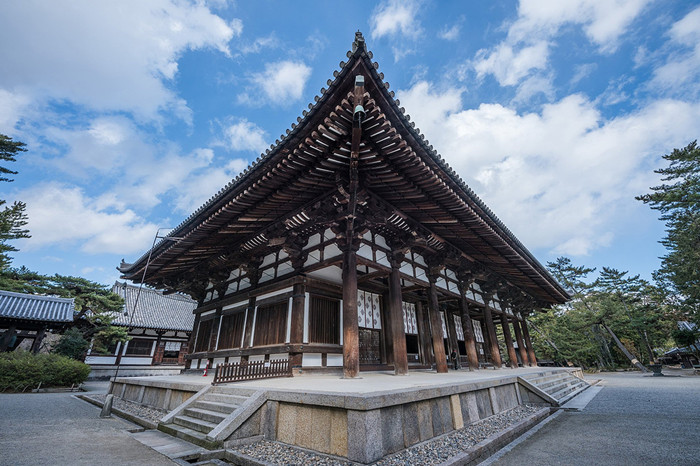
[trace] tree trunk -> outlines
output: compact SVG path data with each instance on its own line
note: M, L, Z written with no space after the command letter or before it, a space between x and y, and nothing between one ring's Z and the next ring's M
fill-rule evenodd
M614 368L616 364L608 346L608 343L603 336L598 324L594 324L592 327L592 331L599 345L600 349L600 356L604 363L603 367Z
M529 324L543 339L548 345L554 349L557 354L561 357L566 365L570 364L569 363L568 361L563 355L555 343L551 340L536 326L531 322L529 322Z
M611 328L604 323L602 325L608 332L611 336L618 347L625 355L630 361L634 365L638 368L643 372L651 372L633 356L621 342Z

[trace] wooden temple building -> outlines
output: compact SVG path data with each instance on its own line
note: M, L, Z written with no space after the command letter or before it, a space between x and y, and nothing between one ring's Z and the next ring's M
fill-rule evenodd
M296 122L255 162L133 264L122 263L119 268L125 279L145 282L160 289L187 293L198 301L188 363L194 369L230 362L287 359L294 370L342 370L344 377L356 377L361 370L389 369L400 375L415 367L447 372L453 350L466 367L537 365L525 316L570 298L538 261L444 161L399 104L359 32L346 59Z
M108 378L116 373L116 366L120 366L119 374L124 376L161 375L179 374L183 369L194 322L193 312L198 304L187 296L178 293L165 295L161 292L155 290L120 282L116 282L112 288L112 292L123 298L125 303L122 312L113 315L112 325L121 326L127 329L130 340L122 344L118 342L110 345L106 352L94 352L92 342L84 361L92 367L90 379Z

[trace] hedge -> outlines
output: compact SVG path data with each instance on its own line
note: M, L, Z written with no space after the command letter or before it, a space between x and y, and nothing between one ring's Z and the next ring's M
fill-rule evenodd
M8 391L22 391L37 388L41 383L41 387L67 387L80 384L86 380L90 371L90 366L81 362L56 354L35 354L25 351L17 350L17 351L0 354L0 392Z

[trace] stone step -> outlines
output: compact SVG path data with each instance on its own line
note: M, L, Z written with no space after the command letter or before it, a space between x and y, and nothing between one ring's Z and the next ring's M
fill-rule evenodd
M198 400L192 404L194 408L203 409L210 411L214 411L226 414L232 413L239 406L231 404L212 401Z
M560 380L555 384L553 384L547 387L537 386L541 389L550 395L568 387L574 384L578 384L578 381L564 380Z
M541 389L545 391L549 391L548 389L551 387L559 385L570 380L569 378L565 377L560 377L558 378L539 383L535 383L536 386Z
M554 372L556 373L551 373L542 375L538 374L534 375L536 376L528 377L529 376L523 377L531 383L539 386L540 384L548 382L553 380L557 380L562 377L569 375L567 373L559 372Z
M158 430L159 430L173 436L187 441L193 444L209 449L215 449L221 447L218 443L210 441L206 438L206 434L189 428L187 427L175 424L158 424Z
M228 416L224 413L193 407L189 407L184 410L184 414L191 417L205 421L214 423L218 425Z
M248 397L239 395L232 395L220 393L212 393L210 392L203 395L202 401L209 401L232 405L237 407L247 401Z
M558 391L551 393L550 395L554 398L561 402L562 399L567 395L581 388L581 387L580 383L575 385L568 385Z
M582 392L589 388L590 386L588 383L582 382L576 389L569 393L565 395L560 399L558 400L560 405L560 406L564 404L580 394Z
M217 393L221 394L242 396L247 398L256 393L257 391L256 389L252 389L239 387L220 385L212 387L209 393Z
M173 418L173 423L182 426L207 434L219 424L199 419L186 415L178 415Z

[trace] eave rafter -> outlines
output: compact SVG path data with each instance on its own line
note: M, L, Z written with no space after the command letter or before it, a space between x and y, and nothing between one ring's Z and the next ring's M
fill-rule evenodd
M353 83L355 75L364 75L366 85L362 99L366 112L358 152L360 184L370 202L375 197L394 210L383 225L376 225L387 236L411 233L415 247L423 247L427 252L445 250L472 264L486 264L496 274L513 285L548 303L561 302L569 297L533 257L440 158L403 111L362 42L334 74L334 78L290 129L265 154L171 233L181 239L176 242L163 241L156 246L146 282L162 283L170 277L204 269L203 263L223 264L220 259L233 250L249 253L269 247L271 239L279 241L281 230L292 231L298 235L308 234L311 217L309 205L321 203L333 192L333 204L347 202L347 192L343 193L351 157L351 139L353 119ZM146 254L133 265L125 264L121 269L126 278L138 279L145 265Z

